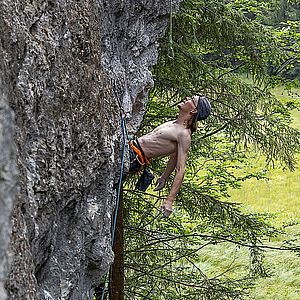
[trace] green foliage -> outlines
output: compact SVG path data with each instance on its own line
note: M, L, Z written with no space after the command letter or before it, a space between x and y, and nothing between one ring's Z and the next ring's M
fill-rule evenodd
M129 179L124 193L125 255L126 299L241 299L246 297L255 280L270 275L263 261L266 240L277 236L281 232L270 224L270 215L247 212L241 205L229 201L229 189L239 188L242 182L251 178L261 179L265 177L265 170L250 170L249 159L260 153L265 154L267 165L278 161L293 171L295 164L295 154L299 151L300 139L299 130L290 126L292 121L290 111L299 105L296 101L280 102L269 90L276 84L291 54L297 53L297 47L289 54L283 41L288 39L284 33L276 32L262 24L260 18L247 16L249 10L262 16L274 6L272 1L251 1L247 12L245 8L249 1L199 1L185 0L182 5L179 13L173 16L172 29L161 43L159 62L154 71L155 85L140 134L147 132L163 122L175 118L178 103L185 95L206 94L213 104L213 114L193 135L193 144L190 150L184 183L177 198L175 213L168 219L163 219L159 212L161 202L169 191L172 178L164 192L157 194L153 192L143 193L134 190L134 178ZM249 264L240 271L233 272L230 263L227 270L212 275L207 273L201 268L203 264L202 255L207 249L233 246L249 252ZM155 174L159 175L165 166L166 161L162 159L153 161L152 167ZM280 248L300 250L296 244L283 244ZM298 38L296 29L288 43L297 43ZM250 74L247 80L240 73ZM270 65L275 70L281 72L270 72Z
M288 108L283 106L267 89L277 82L278 74L287 58L281 47L276 41L274 34L255 21L250 21L238 12L227 6L221 1L185 1L180 13L174 17L173 32L173 39L174 57L169 57L168 49L169 45L168 41L162 44L160 59L155 71L156 85L154 96L167 100L158 104L165 106L175 106L178 101L187 94L205 94L213 100L213 117L208 125L212 131L226 128L226 133L238 143L243 142L246 146L255 142L267 156L268 160L278 159L282 161L292 169L295 162L293 154L299 143L299 137L296 131L288 127L290 121ZM245 83L237 73L237 70L251 73L255 84ZM270 60L277 71L272 77L268 72ZM277 122L278 118L282 122Z

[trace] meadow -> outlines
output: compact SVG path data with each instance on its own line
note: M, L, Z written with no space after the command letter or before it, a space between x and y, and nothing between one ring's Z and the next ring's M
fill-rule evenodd
M285 228L286 233L282 234L270 241L266 241L267 245L279 246L286 240L293 238L300 238L300 224L300 212L299 208L300 200L300 170L298 166L294 172L276 166L275 168L269 170L267 174L269 180L263 180L251 179L243 183L240 189L230 191L231 197L230 201L242 203L244 209L256 212L269 213L273 216L271 220L271 224L277 227ZM249 295L248 299L263 300L295 300L300 299L300 257L289 251L271 251L269 250L265 252L265 264L268 271L268 276L257 280ZM227 276L235 278L241 275L246 275L248 271L249 254L246 250L227 245L220 245L209 248L202 252L201 268L213 277L225 271ZM292 99L294 97L299 97L300 89L294 90L294 94L288 94L283 88L279 87L274 90L275 96L283 101ZM300 111L293 110L293 126L300 129ZM259 157L253 164L253 168L261 168L264 162L263 157ZM298 164L300 164L300 154L297 157Z

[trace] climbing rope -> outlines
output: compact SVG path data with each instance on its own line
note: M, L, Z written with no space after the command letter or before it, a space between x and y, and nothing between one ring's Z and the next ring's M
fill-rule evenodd
M112 247L113 247L115 236L116 226L118 214L119 205L120 201L121 190L123 178L124 172L123 174L125 159L125 154L127 142L128 135L126 127L124 111L120 110L122 111L121 124L123 139L123 146L121 162L120 174L117 192L116 204L115 209L113 222L112 227ZM102 289L101 298L101 300L104 300L105 294L106 289L107 291L107 283L108 285L107 277L108 273L106 273L104 280L104 285Z
M121 162L120 175L117 193L117 198L115 211L113 224L112 233L112 244L113 246L115 235L116 226L118 211L120 199L121 190L123 177L123 173L125 158L125 154L127 142L127 138L128 136L126 128L125 120L125 116L122 116L121 123L122 132L123 138L123 143L122 158Z

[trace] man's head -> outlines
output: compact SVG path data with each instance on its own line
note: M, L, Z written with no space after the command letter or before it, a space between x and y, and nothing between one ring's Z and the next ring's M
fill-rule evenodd
M197 104L194 102L195 105L197 110L197 121L203 120L207 118L211 113L211 105L208 99L204 96L196 96L197 98ZM192 99L194 99L193 97Z
M211 106L209 100L204 96L199 96L198 95L194 96L185 98L184 102L180 103L179 105L179 109L184 112L189 113L194 117L196 114L196 117L197 121L206 119L210 114L211 112Z
M191 119L190 126L192 133L196 130L197 126L197 121L204 120L211 114L211 106L209 101L205 96L201 96L195 95L197 96L187 97L184 102L179 105L180 110L183 112L188 113L191 115Z

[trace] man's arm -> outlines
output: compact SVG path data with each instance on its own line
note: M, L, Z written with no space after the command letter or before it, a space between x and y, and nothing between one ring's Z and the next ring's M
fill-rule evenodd
M173 171L175 168L177 164L177 154L176 152L171 154L168 162L166 166L166 168L164 172L161 176L157 181L154 191L158 191L164 188L166 182L170 175Z
M172 211L172 205L179 190L181 186L183 181L188 152L191 142L191 138L189 134L187 133L183 133L183 134L179 136L178 141L177 151L177 155L176 174L169 194L164 202L162 206L163 211L164 209L164 214L166 217L170 215Z

